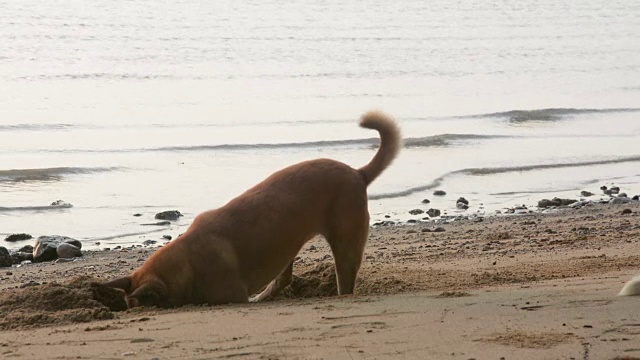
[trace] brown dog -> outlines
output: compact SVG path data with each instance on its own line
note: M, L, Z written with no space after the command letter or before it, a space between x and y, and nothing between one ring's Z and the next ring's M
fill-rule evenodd
M291 282L293 261L305 243L317 234L323 235L329 243L334 257L339 294L352 294L369 231L369 216L367 204L367 187L395 158L401 146L400 131L393 119L380 112L367 112L361 119L360 126L379 131L381 139L380 147L370 163L357 170L334 160L320 159L303 162L280 170L222 207L199 214L188 230L177 239L155 252L143 265L129 276L111 281L106 285L125 290L128 307L154 305L164 307L203 303L214 304L248 301L248 296L266 288L251 301L262 300L275 294Z

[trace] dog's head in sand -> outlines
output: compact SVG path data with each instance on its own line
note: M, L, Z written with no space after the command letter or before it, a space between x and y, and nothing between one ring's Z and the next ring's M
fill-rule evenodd
M128 276L111 281L106 285L124 290L129 307L152 305L163 307L205 303L216 304L235 302L247 302L250 296L257 294L251 301L259 301L273 296L291 282L294 259L305 243L318 234L322 235L330 245L334 257L339 294L352 294L369 232L369 217L367 199L367 186L389 166L401 148L400 131L394 120L383 112L373 111L362 115L360 126L378 131L380 135L380 147L371 161L363 167L356 169L335 160L319 159L302 162L280 170L220 208L199 214L185 233L150 256L141 267Z

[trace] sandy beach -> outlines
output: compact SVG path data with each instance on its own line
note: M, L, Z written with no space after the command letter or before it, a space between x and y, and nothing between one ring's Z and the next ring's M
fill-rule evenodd
M596 205L577 209L561 209L540 213L498 216L441 223L422 223L373 227L354 296L337 297L330 250L322 238L307 243L295 264L295 282L276 299L256 304L216 306L189 306L177 309L138 308L126 311L112 311L97 302L86 301L82 292L60 292L69 286L60 286L82 275L101 281L124 275L139 266L154 248L140 248L87 252L77 262L47 262L2 269L0 288L0 354L4 358L43 359L176 359L244 358L255 359L383 359L387 358L432 359L640 359L640 318L638 298L616 296L625 282L640 271L640 204L636 201L621 205Z

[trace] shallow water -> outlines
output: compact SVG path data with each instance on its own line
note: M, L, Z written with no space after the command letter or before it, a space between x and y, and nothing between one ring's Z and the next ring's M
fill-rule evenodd
M346 2L331 4L313 1L256 3L175 1L76 2L47 0L0 3L0 182L0 236L16 232L68 235L104 247L180 234L198 212L221 205L276 170L296 162L326 156L359 167L373 157L377 134L357 127L357 116L371 108L381 108L399 118L407 144L397 161L370 188L372 222L385 218L408 219L407 209L435 207L454 213L456 199L461 195L472 201L468 213L486 213L520 204L534 205L540 198L554 196L577 197L581 189L596 192L602 184L617 184L630 195L640 193L640 22L640 4L634 1L558 3L551 1L522 4L473 1L460 4L446 1ZM187 215L174 226L158 229L139 225L152 222L154 212L176 208ZM63 209L41 208L60 198L75 206ZM434 189L446 189L447 197L433 198ZM428 207L420 203L425 197L433 201Z

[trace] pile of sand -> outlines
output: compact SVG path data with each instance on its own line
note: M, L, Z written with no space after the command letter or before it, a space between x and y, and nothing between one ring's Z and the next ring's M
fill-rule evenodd
M54 283L29 287L21 289L6 290L0 294L0 330L32 328L53 325L59 325L114 318L112 311L122 311L127 309L123 292L107 287L88 277L77 277L64 284Z
M293 280L291 285L282 291L282 296L289 298L301 298L328 297L338 295L335 268L333 262L322 262L293 276ZM359 295L380 295L403 292L413 289L413 285L394 276L388 274L377 276L371 273L361 272L357 279L355 293Z

